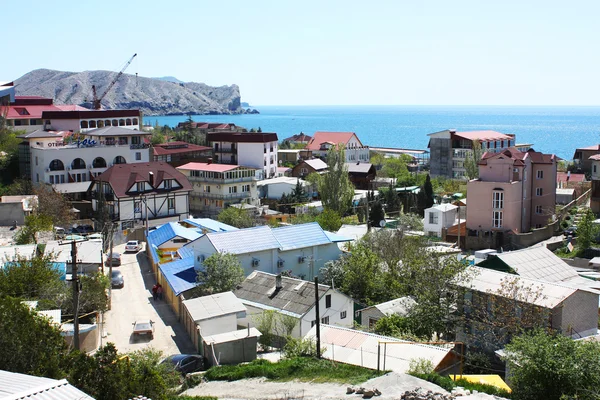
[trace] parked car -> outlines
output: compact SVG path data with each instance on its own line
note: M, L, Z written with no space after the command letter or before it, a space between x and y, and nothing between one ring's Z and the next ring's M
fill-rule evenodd
M77 227L77 230L80 235L88 235L94 232L94 230L93 226L89 225L81 225Z
M124 279L122 274L121 271L115 270L113 270L111 276L111 284L112 288L123 288L124 286Z
M120 266L121 264L121 254L116 252L114 252L106 255L106 260L105 265L110 266L111 261L112 259L112 265L115 266Z
M55 232L55 235L56 239L62 239L66 236L66 232L64 228L60 227L56 227L54 228Z
M194 354L175 354L167 357L159 363L162 364L168 364L172 365L174 369L184 375L192 372L201 371L206 369L206 364L203 356Z
M145 320L140 320L133 322L133 339L144 337L148 337L153 340L154 328L154 322L148 319L143 319Z
M575 225L573 225L564 230L564 235L566 236L570 236L575 237L577 234L577 226Z
M128 241L125 247L125 251L128 252L136 252L140 251L142 247L139 241L137 240L131 240L133 241Z

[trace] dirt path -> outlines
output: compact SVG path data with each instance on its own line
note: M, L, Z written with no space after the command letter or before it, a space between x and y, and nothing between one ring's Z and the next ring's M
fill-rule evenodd
M105 330L107 337L103 338L103 343L113 342L121 353L128 352L151 346L162 351L165 355L194 352L194 348L192 343L169 306L163 301L156 301L152 299L151 289L155 282L146 254L142 251L136 254L132 253L124 253L124 245L115 246L114 251L120 253L122 257L122 266L112 268L121 271L124 278L124 289L112 289L112 309L105 314ZM150 319L155 322L154 340L132 340L132 323L137 319Z

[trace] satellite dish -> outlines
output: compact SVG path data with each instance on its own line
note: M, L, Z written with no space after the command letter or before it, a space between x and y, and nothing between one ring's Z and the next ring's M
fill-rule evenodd
M379 222L379 226L383 228L384 226L385 228L386 222L386 221L387 220L383 219Z

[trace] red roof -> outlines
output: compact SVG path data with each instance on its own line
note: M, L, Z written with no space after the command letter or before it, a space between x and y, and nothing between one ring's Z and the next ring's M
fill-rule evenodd
M524 159L529 158L533 164L552 164L556 158L554 154L547 154L541 153L531 149L526 152L522 152L518 150L514 147L510 147L500 152L495 153L491 152L485 152L482 156L481 160L478 164L486 165L488 159L504 156L508 157L516 161L515 162L514 165L524 165Z
M487 130L482 130L480 131L454 132L454 135L464 139L473 140L487 141L492 140L507 140L514 139L514 137L501 133L495 131Z
M600 160L600 154L596 154L589 157L590 160L594 160L596 161Z
M177 154L190 152L203 151L210 151L213 149L210 147L202 146L179 141L175 141L166 143L158 144L153 147L154 156Z
M57 106L53 105L9 105L7 114L6 118L10 120L19 119L38 119L42 118L42 113L46 111L61 111Z
M565 172L557 172L557 182L584 182L586 181L585 174L581 174L571 173L569 174Z
M212 163L207 163L191 162L178 167L178 169L185 170L203 171L214 172L225 172L236 169L240 166L235 165Z
M150 182L150 172L153 172L154 178L154 182L153 187L158 187L164 180L173 179L179 183L181 187L176 189L169 190L161 189L155 189L143 193L158 193L187 191L191 191L192 187L186 176L167 163L161 162L150 162L146 163L120 164L114 165L98 176L94 178L94 182L108 182L112 188L116 197L121 198L140 194L136 192L130 195L129 190L136 182Z
M307 145L306 149L311 150L319 150L322 143L326 143L341 144L346 145L355 134L354 132L324 132L320 131L315 133L313 137ZM362 144L357 136L357 139L362 147Z

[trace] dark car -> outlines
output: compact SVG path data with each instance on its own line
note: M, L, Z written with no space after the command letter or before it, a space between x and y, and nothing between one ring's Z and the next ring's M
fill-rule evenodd
M121 254L119 253L114 252L106 255L106 262L105 264L109 267L112 259L112 265L115 266L120 266L121 264Z
M201 371L205 369L204 357L200 355L188 354L175 354L177 355L172 355L164 359L160 364L168 364L172 365L174 369L184 375L192 372Z
M113 270L112 273L111 278L111 282L112 288L123 288L124 286L124 279L122 273L118 271Z
M575 226L568 227L568 228L564 230L564 235L566 236L570 236L575 237L577 234L577 226L573 225Z

